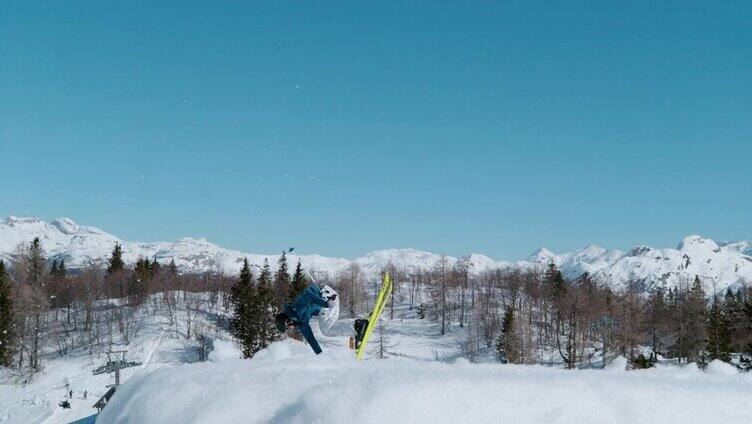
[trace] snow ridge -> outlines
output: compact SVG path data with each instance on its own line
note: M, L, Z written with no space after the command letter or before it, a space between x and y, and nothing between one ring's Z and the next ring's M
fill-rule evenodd
M446 363L395 358L357 362L345 347L328 347L323 355L313 356L306 345L289 341L276 342L249 360L231 359L161 368L149 374L136 375L123 385L99 417L103 422L174 423L260 422L269 423L486 423L509 422L524 424L539 423L666 423L751 422L752 412L747 406L752 382L728 364L716 362L710 364L707 372L700 372L694 364L683 368L663 366L638 372L624 372L625 360L619 363L622 369L569 371L539 366L486 364L471 364L465 360Z
M558 254L544 248L539 249L524 260L515 262L500 261L475 253L468 257L470 272L476 274L488 269L506 269L516 266L526 268L542 268L555 263L569 279L574 279L586 272L598 280L612 284L616 290L624 288L630 283L637 283L647 290L657 287L672 287L691 283L695 276L701 277L707 293L738 287L746 282L752 282L752 241L717 242L699 235L689 235L674 249L659 249L647 246L637 246L626 252L591 245L579 250ZM0 222L0 259L11 262L18 248L39 236L50 259L64 259L69 268L83 268L93 264L104 265L116 242L122 244L124 260L131 264L142 257L155 258L163 264L174 260L180 270L186 272L201 272L212 271L230 274L238 273L244 257L255 267L260 267L265 259L274 267L280 255L256 254L223 248L203 238L182 238L174 242L129 242L94 227L80 225L68 218L61 218L46 222L37 218L11 216ZM300 260L315 277L324 273L332 276L356 262L369 278L375 278L389 263L408 273L432 269L442 256L438 254L414 249L387 249L372 252L357 259L331 258L315 254L298 256L293 254L289 256L293 263ZM446 257L448 266L454 265L458 258Z

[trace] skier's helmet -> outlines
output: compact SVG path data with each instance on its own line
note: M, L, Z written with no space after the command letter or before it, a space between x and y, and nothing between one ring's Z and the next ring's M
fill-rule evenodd
M322 288L320 292L322 298L326 303L325 307L318 316L320 327L323 331L329 330L338 319L339 313L339 299L335 290L331 287L327 285Z
M321 296L322 298L327 300L331 299L336 296L336 292L333 288L328 285L325 285L321 290Z

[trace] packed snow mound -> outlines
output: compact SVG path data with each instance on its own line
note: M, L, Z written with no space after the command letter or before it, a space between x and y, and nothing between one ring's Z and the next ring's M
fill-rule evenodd
M705 372L709 374L731 376L739 374L739 372L737 368L730 364L717 359L710 362L706 368Z
M605 365L605 370L610 373L619 373L627 371L628 362L627 358L621 355L619 355L610 362Z
M752 422L749 394L752 389L752 380L739 375L686 374L680 368L649 370L614 374L596 370L565 371L537 366L425 362L395 359L355 361L345 348L331 349L316 357L306 345L288 341L274 344L251 360L232 360L159 369L152 373L135 376L120 388L97 421L109 423L206 423L229 422L258 423L370 423L399 422L422 423L496 423L500 422L529 423L704 423L713 422L736 423ZM719 403L708 399L724 399Z
M209 361L216 362L242 358L242 351L238 348L234 342L217 339L213 340L213 349L208 356Z

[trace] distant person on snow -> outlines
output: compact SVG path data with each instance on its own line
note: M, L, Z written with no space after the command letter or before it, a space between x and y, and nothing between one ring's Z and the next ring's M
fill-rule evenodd
M296 326L298 330L303 336L316 354L320 354L322 350L312 331L309 321L315 316L320 316L323 308L328 308L324 321L325 325L330 327L337 318L338 310L337 292L328 285L322 288L312 285L304 290L294 301L284 305L283 312L275 316L275 324L278 331L283 332L289 327Z

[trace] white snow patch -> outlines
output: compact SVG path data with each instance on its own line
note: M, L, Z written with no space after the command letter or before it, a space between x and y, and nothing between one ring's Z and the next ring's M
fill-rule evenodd
M702 372L699 368L696 363L692 362L692 363L687 364L679 368L680 369L680 373L684 376L693 376L700 375Z
M739 372L736 367L730 364L716 359L710 362L707 367L705 371L706 373L714 375L719 375L730 376L737 375Z
M752 422L749 394L752 389L752 380L739 375L689 374L677 367L615 373L592 370L567 371L536 366L514 366L495 364L450 364L399 359L354 361L350 350L332 347L324 355L314 356L305 345L292 342L277 342L251 360L202 363L160 369L148 375L133 376L116 394L98 420L109 423L214 423L218 422L271 423L382 423L386 422L441 423L463 422L484 423L512 422L517 423L703 423L714 422L735 423Z
M217 339L213 340L213 349L208 356L209 361L218 362L242 358L242 351L232 341L228 341Z
M620 355L615 358L609 363L605 366L605 370L609 373L620 373L625 372L627 368L628 362L627 358L621 355Z

